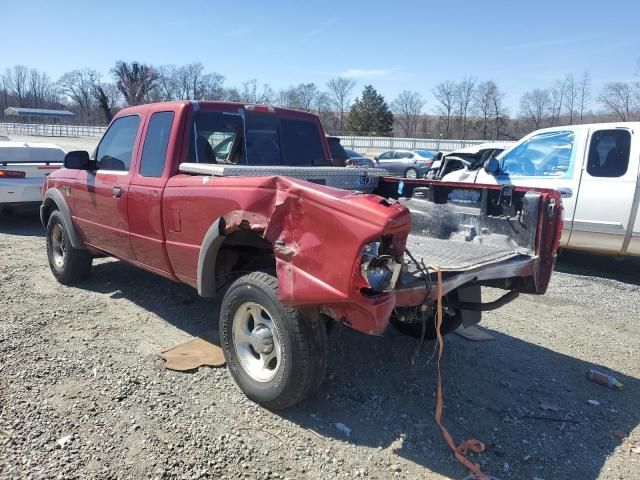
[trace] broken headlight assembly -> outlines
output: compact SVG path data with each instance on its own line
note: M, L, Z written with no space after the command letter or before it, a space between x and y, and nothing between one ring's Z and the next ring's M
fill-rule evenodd
M385 249L382 241L374 241L367 244L363 249L361 256L361 274L368 286L365 293L374 294L393 290L401 270L402 264L398 262L390 255L385 253Z

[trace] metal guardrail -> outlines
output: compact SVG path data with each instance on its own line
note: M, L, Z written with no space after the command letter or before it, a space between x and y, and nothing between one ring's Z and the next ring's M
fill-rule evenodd
M100 137L105 131L107 127L95 126L67 125L61 124L37 124L15 123L0 123L0 132L8 134L41 136L64 137Z
M342 147L358 150L375 149L423 149L435 151L448 151L480 144L488 142L490 140L466 140L444 139L428 139L408 138L386 137L346 136L340 136Z

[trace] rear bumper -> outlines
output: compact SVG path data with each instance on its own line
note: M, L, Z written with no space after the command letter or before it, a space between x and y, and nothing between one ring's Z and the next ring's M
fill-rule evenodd
M0 180L0 206L18 205L24 203L36 202L39 203L42 199L42 186L44 182L44 178L26 178L20 179Z
M482 266L475 269L443 276L443 290L444 295L466 284L486 281L519 278L533 278L535 282L537 268L539 261L538 257L522 256L497 263ZM431 283L433 288L428 292L424 279L409 274L409 278L405 277L401 279L401 284L395 292L396 299L395 307L413 306L432 302L437 300L437 290L436 285L437 279L432 278Z

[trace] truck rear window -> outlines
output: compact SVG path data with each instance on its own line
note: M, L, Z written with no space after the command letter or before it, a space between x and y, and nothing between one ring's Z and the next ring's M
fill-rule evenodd
M244 119L238 114L230 114L218 112L201 112L194 113L189 144L189 162L201 163L226 164L308 166L331 165L325 155L318 125L312 121L280 117L270 113L259 113L247 112Z

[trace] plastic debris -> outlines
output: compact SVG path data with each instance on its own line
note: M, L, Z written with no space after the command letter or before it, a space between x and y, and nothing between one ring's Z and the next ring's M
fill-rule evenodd
M72 436L73 435L69 435L62 437L57 440L56 443L62 448L71 440Z
M587 373L587 378L591 381L607 387L613 389L622 390L625 386L614 377L601 372L594 369L590 369Z
M587 401L590 405L595 406L599 406L600 404L600 402L596 400L591 400L591 399Z
M339 422L337 422L336 424L335 422L335 427L344 434L348 437L350 437L351 433L352 430L343 423Z

